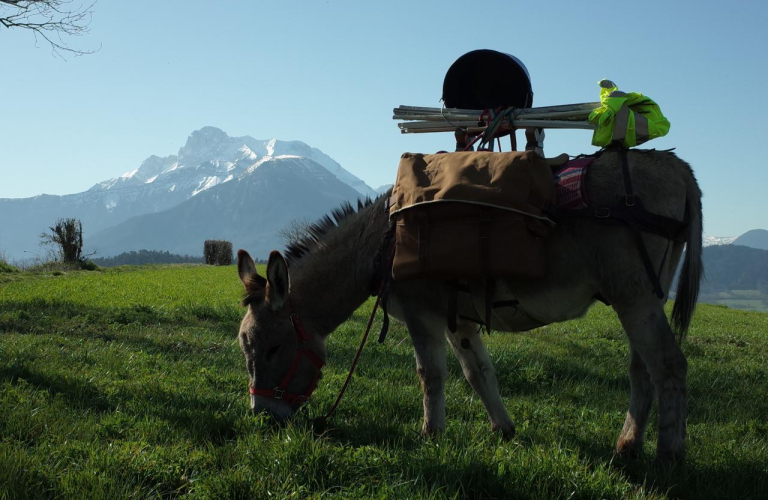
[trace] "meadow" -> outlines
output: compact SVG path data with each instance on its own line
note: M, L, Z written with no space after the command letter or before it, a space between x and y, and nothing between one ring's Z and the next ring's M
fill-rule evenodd
M730 308L768 312L768 294L765 294L758 290L731 290L705 294L700 298L708 303L725 305Z
M404 327L394 322L384 345L370 339L350 388L326 433L315 435L310 420L326 411L337 395L356 349L373 301L364 305L329 338L329 362L313 401L287 426L279 427L248 410L247 374L236 336L241 315L241 286L234 266L168 265L65 272L0 272L0 499L97 498L448 498L691 499L714 498L766 499L768 490L768 314L700 304L683 348L689 359L688 459L671 467L654 462L656 419L652 418L643 456L634 462L613 456L613 446L625 416L629 393L627 343L612 309L596 304L584 318L520 334L495 333L485 337L497 369L502 395L517 426L517 436L507 443L491 432L481 403L464 379L457 361L450 355L447 388L447 429L440 437L421 438L421 393L409 338Z

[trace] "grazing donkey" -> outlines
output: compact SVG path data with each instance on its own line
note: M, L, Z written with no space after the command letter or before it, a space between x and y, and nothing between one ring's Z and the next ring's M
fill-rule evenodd
M659 459L679 459L685 456L687 363L663 310L665 300L656 296L633 231L626 226L606 224L595 218L560 213L557 227L547 241L548 273L541 279L497 281L496 296L514 294L521 311L510 308L493 311L493 327L505 331L521 331L582 316L598 296L612 305L629 338L631 394L627 416L616 445L619 453L635 456L642 452L645 429L656 393L659 401L659 430L657 452ZM359 205L357 211L348 205L333 212L335 221L327 216L310 228L305 239L289 248L285 259L278 251L271 252L265 277L259 276L250 255L242 249L238 254L238 272L247 292L243 303L248 309L240 327L239 340L246 359L253 411L265 411L281 420L289 418L309 396L320 378L320 370L326 358L325 339L371 295L372 283L376 282L389 223L383 196L375 201ZM452 334L447 327L449 293L443 282L437 281L392 282L389 298L389 313L407 325L415 351L417 370L423 389L423 434L430 435L445 427L446 338L458 360L469 383L479 395L487 411L493 430L511 438L515 427L500 396L492 363L479 335L476 323L460 318L476 316L472 295L458 294L458 329ZM697 298L702 271L702 230L701 193L689 165L669 152L629 150L627 157L635 194L648 211L683 222L687 249L671 320L680 339L688 329ZM588 197L595 206L611 205L624 192L619 153L607 150L592 163L587 178ZM667 259L659 276L664 294L668 292L685 244L645 231L641 236L655 270Z

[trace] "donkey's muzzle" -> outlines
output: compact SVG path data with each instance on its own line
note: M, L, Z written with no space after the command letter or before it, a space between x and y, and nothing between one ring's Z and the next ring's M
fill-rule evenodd
M281 424L287 422L293 415L293 411L290 405L282 401L265 398L251 394L250 397L250 406L254 415L265 415L272 419L276 422Z

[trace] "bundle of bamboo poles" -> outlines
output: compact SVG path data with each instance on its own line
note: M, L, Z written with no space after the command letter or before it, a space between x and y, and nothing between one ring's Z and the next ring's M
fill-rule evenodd
M463 129L471 134L482 133L491 120L490 113L486 111L449 108L437 108L406 106L400 106L393 110L395 120L404 120L397 125L403 133L455 132L457 128ZM506 129L531 128L583 129L595 130L595 125L588 121L589 113L602 105L598 102L531 108L517 108L501 111L505 116L501 125Z

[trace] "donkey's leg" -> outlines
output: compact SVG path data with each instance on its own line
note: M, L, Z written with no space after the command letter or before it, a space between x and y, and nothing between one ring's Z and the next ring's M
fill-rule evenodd
M640 299L631 305L618 305L614 306L629 337L631 348L637 351L645 365L659 396L659 432L657 448L657 456L661 459L682 459L685 455L685 445L684 441L686 432L687 360L675 340L674 335L665 316L662 303L651 297ZM642 396L637 400L642 405Z
M445 400L444 389L447 376L447 366L445 342L442 332L444 321L434 321L430 322L420 318L414 318L406 320L414 348L417 365L417 370L422 386L424 415L422 434L426 436L433 435L445 428Z
M637 351L632 347L629 371L631 392L629 407L624 425L617 442L616 449L619 454L635 458L641 455L643 446L646 426L655 395L653 384L645 364Z
M505 439L511 439L515 433L515 428L500 395L493 365L486 349L481 339L476 325L464 323L458 325L456 333L451 333L446 329L446 335L453 350L460 363L467 381L480 397L488 414L492 430L500 432Z

